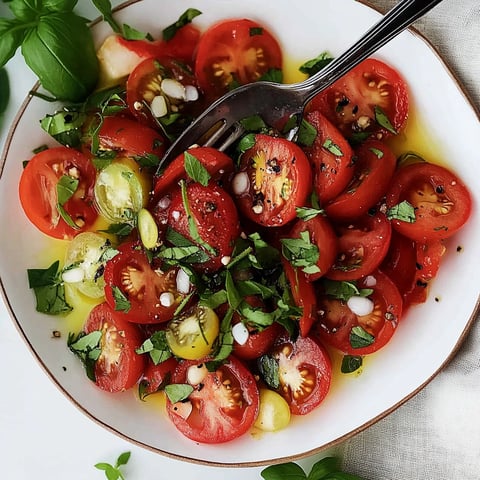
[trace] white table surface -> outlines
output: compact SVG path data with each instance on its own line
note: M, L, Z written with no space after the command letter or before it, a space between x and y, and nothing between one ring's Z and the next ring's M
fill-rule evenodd
M93 467L95 463L104 461L112 463L121 452L132 451L132 458L124 470L127 480L152 478L165 479L174 474L177 478L244 479L259 479L262 468L226 470L190 464L166 458L132 445L94 423L76 408L57 388L44 373L15 329L2 299L0 299L0 362L2 374L2 384L0 398L0 476L6 480L49 479L85 480L106 477ZM417 25L437 47L464 84L475 103L480 105L480 4L479 0L446 0ZM378 436L380 425L366 431L347 445L345 462L352 472L355 468L352 459L359 450L374 447L383 453L381 474L373 460L363 461L360 473L371 479L421 478L426 479L453 478L446 474L439 477L403 474L400 466L386 474L389 454L382 447L382 438ZM25 96L36 80L26 68L18 54L8 65L12 89L10 104L0 126L0 147L4 142L8 127ZM409 413L409 405L419 408L424 407L423 400L431 392L441 394L445 389L445 376L440 375L422 393L395 412L394 417L385 421L401 423ZM477 460L462 471L463 479L479 478L480 465L479 454L480 450L479 433L469 430ZM467 417L478 416L478 402L480 391L468 392L467 407L473 409L463 413ZM391 0L376 0L369 3L384 10L397 2ZM79 10L86 15L94 16L92 7L82 0ZM421 451L416 458L403 458L404 463L421 462L423 455ZM478 350L471 351L472 341L469 342L470 350L459 355L470 355L478 361ZM320 456L299 462L306 468ZM440 413L447 407L439 400L434 404ZM464 18L462 25L452 26L451 18L458 23L460 18ZM2 3L0 7L0 16L5 16L6 6ZM441 441L448 443L450 438L446 434ZM447 458L445 464L444 472L448 471ZM467 25L473 19L477 24ZM469 447L468 436L464 444ZM464 55L468 51L468 61Z

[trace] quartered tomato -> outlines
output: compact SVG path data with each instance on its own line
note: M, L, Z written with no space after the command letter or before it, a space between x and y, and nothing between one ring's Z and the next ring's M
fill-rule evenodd
M160 323L170 320L179 304L184 299L184 293L177 292L177 276L179 271L179 267L173 267L167 271L163 271L151 265L141 246L137 242L123 243L119 248L119 253L106 263L104 273L106 302L114 309L118 310L120 315L129 321L137 323Z
M338 236L338 253L335 261L332 267L326 275L330 279L341 281L345 281L356 280L370 273L378 267L388 252L391 236L391 226L389 221L383 213L377 212L378 213L365 215L353 221L343 224L339 224L334 227Z
M310 329L316 318L316 294L312 283L308 280L306 275L301 269L292 267L291 263L283 259L283 264L287 280L290 285L291 292L296 305L302 309L302 314L299 320L299 324L300 334L305 337L309 334Z
M174 403L167 401L167 414L179 431L187 437L197 442L210 444L227 442L242 435L251 428L257 416L259 407L259 392L254 377L246 367L235 356L230 356L227 361L219 366L215 371L211 372L200 361L185 361L180 363L175 372L172 379L172 384L188 384L194 387L187 400Z
M320 294L317 299L318 305L318 320L311 333L321 341L337 349L345 354L361 356L373 353L383 347L391 338L395 331L402 314L402 298L396 286L390 278L381 271L377 270L369 275L357 281L358 289L372 289L373 291L366 301L371 301L371 309L370 313L364 313L362 305L362 314L358 314L353 302L357 304L359 299L363 303L362 297L355 297L347 302L330 296Z
M42 232L52 237L62 239L71 239L78 233L89 229L98 217L97 213L93 203L93 188L96 176L96 171L89 158L77 151L66 147L57 147L45 150L35 155L27 164L21 175L19 186L19 195L21 204L28 219ZM62 196L66 201L62 202Z
M330 359L325 349L310 337L298 337L294 342L287 334L278 338L269 354L278 363L279 387L278 392L283 396L289 405L292 413L296 415L303 415L309 413L319 405L328 393L330 387L332 371Z
M377 140L368 140L355 150L356 161L352 180L345 190L331 202L325 206L325 210L328 216L336 220L350 220L366 214L370 208L374 206L385 194L388 188L396 167L396 157L387 145Z
M276 227L285 225L296 217L296 207L304 206L311 190L312 176L309 162L303 151L294 143L282 138L273 137L258 133L255 137L255 145L242 155L239 171L233 179L233 188L239 208L246 217L254 222L263 226Z
M204 186L199 183L185 184L185 196L179 188L172 196L171 204L168 211L170 227L199 246L206 255L206 259L194 266L203 271L216 271L228 262L233 251L235 239L240 235L240 228L237 210L232 198L221 188L213 184ZM189 218L193 219L196 227L192 228ZM188 214L186 202L188 204Z
M454 174L447 169L441 166L424 162L419 162L408 165L399 169L395 175L395 181L389 190L386 201L389 208L394 207L406 201L414 208L415 218L413 222L392 218L392 227L402 234L412 239L424 242L430 240L448 238L457 232L465 223L469 217L472 207L472 201L469 191L461 180Z
M250 83L260 79L272 69L281 70L282 66L282 54L279 44L269 31L256 22L248 19L234 19L221 22L211 27L201 36L196 53L195 68L195 75L201 88L209 98L215 98L220 96L239 85Z
M234 168L233 160L224 153L211 147L195 147L186 151L202 164L211 176L211 181L220 182L223 177L226 177L233 172ZM186 179L187 175L185 169L185 153L183 153L173 160L157 178L154 186L154 190L153 194L155 198L159 199L168 192L171 188L177 184L180 179Z
M178 360L174 357L171 357L157 364L155 364L150 358L139 383L139 397L143 400L148 396L161 390L168 384L170 383L172 376L178 364Z
M140 346L142 342L142 337L137 326L126 321L120 312L115 312L107 303L102 303L93 308L83 328L86 335L96 331L101 332L100 347L101 352L94 365L95 383L100 389L110 392L118 392L126 390L134 386L142 374L144 367L144 357L135 352Z
M306 120L316 129L317 134L312 145L303 149L312 164L314 175L314 188L320 202L323 205L331 201L345 189L352 178L354 172L353 163L353 152L351 147L340 131L321 113L315 110L306 115Z
M354 68L331 86L322 92L313 99L310 109L321 111L348 138L358 136L362 139L370 136L377 139L384 138L402 130L407 121L409 103L407 86L405 82L395 70L381 61L374 59L367 59Z
M168 57L154 57L142 61L127 78L127 100L130 111L139 121L154 128L158 128L159 123L163 125L163 129L173 133L182 131L191 121L195 113L202 108L199 101L200 96L192 70L185 62ZM175 130L171 130L171 126L175 126Z

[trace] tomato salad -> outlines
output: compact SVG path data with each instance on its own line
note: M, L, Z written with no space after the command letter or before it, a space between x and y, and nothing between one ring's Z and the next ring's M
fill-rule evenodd
M332 379L332 355L343 356L342 373L351 373L361 366L363 358L388 344L409 307L426 300L429 282L435 277L446 248L444 242L468 221L472 198L462 181L450 170L413 155L395 157L388 141L404 129L408 118L408 87L396 70L376 59L366 60L308 104L298 138L294 143L256 117L244 119L245 136L226 152L195 145L160 170L157 165L168 145L208 103L236 86L261 79L282 81L282 53L274 36L260 23L247 19L227 19L202 32L190 22L184 22L168 40L126 40L118 36L109 37L98 53L106 72L123 57L134 58L130 69L116 85L96 92L82 105L68 106L42 120L42 125L61 145L36 153L23 170L19 188L20 200L28 219L44 233L67 243L66 256L45 270L29 270L29 281L37 297L37 309L51 315L70 311L68 292L73 290L94 304L81 331L70 334L68 347L83 360L88 377L100 388L113 393L135 388L143 401L150 395L166 395L166 413L179 432L202 444L227 442L255 428L274 431L287 425L292 415L305 415L319 406L328 393ZM324 54L302 66L304 71L329 58Z

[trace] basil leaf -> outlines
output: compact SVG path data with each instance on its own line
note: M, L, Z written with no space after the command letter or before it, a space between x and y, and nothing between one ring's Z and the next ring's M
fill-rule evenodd
M302 231L300 234L300 238L284 238L280 240L282 247L282 255L295 267L302 268L307 273L318 273L320 270L316 264L319 258L319 250L317 245L311 243L309 233L308 231Z
M324 148L332 154L338 157L342 157L343 153L340 147L336 144L329 138L327 138L323 144L322 147Z
M107 22L114 32L118 34L122 34L122 30L121 28L114 18L112 12L112 6L110 0L92 0L92 2L98 10L102 15L104 21Z
M292 462L274 465L267 467L261 471L261 476L266 480L282 480L286 479L291 480L306 480L307 476L301 467L297 464Z
M73 13L61 12L41 16L36 27L29 30L22 43L22 53L28 66L38 77L42 86L60 100L77 102L86 98L96 85L98 77L98 64L92 36L85 20Z
M240 120L241 127L242 126L245 130L246 131L251 132L260 131L264 129L268 128L264 121L261 117L260 115L253 115Z
M345 355L342 360L341 368L341 372L346 374L348 373L352 373L356 371L362 366L363 362L362 356Z
M261 375L266 384L272 388L275 389L279 388L280 384L279 373L279 365L277 361L272 357L268 355L262 355L257 361L258 368Z
M277 83L282 83L283 81L283 74L282 70L273 68L270 68L263 74L258 78L258 81L267 81Z
M300 72L311 76L315 74L321 70L329 63L334 59L328 52L321 52L316 58L309 60L302 64L299 68Z
M367 297L373 293L373 289L359 289L354 281L338 281L326 279L323 279L322 283L324 288L325 294L331 296L340 300L346 301L353 296L360 296Z
M296 207L296 216L301 219L305 221L307 221L317 216L318 215L324 215L325 211L322 209L313 208L309 207Z
M165 392L167 396L172 403L176 403L187 399L188 397L194 390L192 386L188 384L171 384L165 386Z
M215 371L216 369L215 365L224 360L226 360L233 350L234 340L232 332L231 323L234 311L232 308L229 308L226 313L221 322L220 329L220 333L218 339L218 346L216 354L214 358L214 362L207 362L207 367L210 371ZM210 370L211 368L214 370Z
M361 348L369 346L374 343L375 337L366 331L360 326L352 327L349 338L350 344L353 348Z
M388 131L394 134L398 134L397 130L394 128L386 114L381 107L380 107L376 105L374 108L375 119L377 123Z
M0 18L0 66L4 65L12 58L16 51L21 45L27 32L27 30L22 23L14 19L10 19Z
M88 334L81 332L76 336L70 333L67 344L71 351L80 358L85 367L87 376L91 381L95 381L95 364L101 353L101 348L100 344L102 336L102 331L94 331Z
M299 126L297 142L305 146L311 146L314 142L316 138L318 133L315 127L304 119L303 118Z
M157 365L171 357L172 355L167 342L166 337L165 331L157 331L149 338L143 342L143 343L136 351L137 354L143 354L148 353L154 364Z
M142 32L126 24L123 24L122 33L123 33L123 37L127 40L149 40L149 41L153 40L152 36L148 33Z
M62 175L57 184L56 187L58 203L62 206L72 197L77 189L79 184L79 180L68 175Z
M167 27L163 31L163 39L167 41L172 39L175 35L179 29L191 22L194 18L202 13L202 12L198 10L193 8L189 8L181 15L177 21Z
M199 183L203 186L207 186L209 181L211 177L207 170L201 162L193 155L187 151L184 154L184 167L187 174L193 181Z
M236 149L240 154L245 152L251 148L255 145L255 134L253 133L249 133L241 138L237 145Z
M405 200L400 203L389 208L386 213L387 219L391 220L394 219L402 221L408 223L415 223L416 219L415 210L413 206L406 200Z
M131 304L120 288L114 285L112 289L113 293L114 300L115 306L115 311L122 311L126 313L130 310L131 306Z
M40 121L41 128L56 140L63 145L71 147L76 147L81 144L82 132L81 128L86 120L86 115L77 111L67 111L63 110L52 115L48 114Z

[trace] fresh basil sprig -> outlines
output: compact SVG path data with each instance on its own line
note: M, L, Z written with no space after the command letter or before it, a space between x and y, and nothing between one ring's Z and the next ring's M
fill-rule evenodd
M0 18L0 66L5 65L20 47L27 66L36 74L44 88L58 99L68 101L81 101L96 87L99 69L92 35L86 19L72 12L78 0L38 0L34 2L26 0L12 0L8 5L14 18Z

